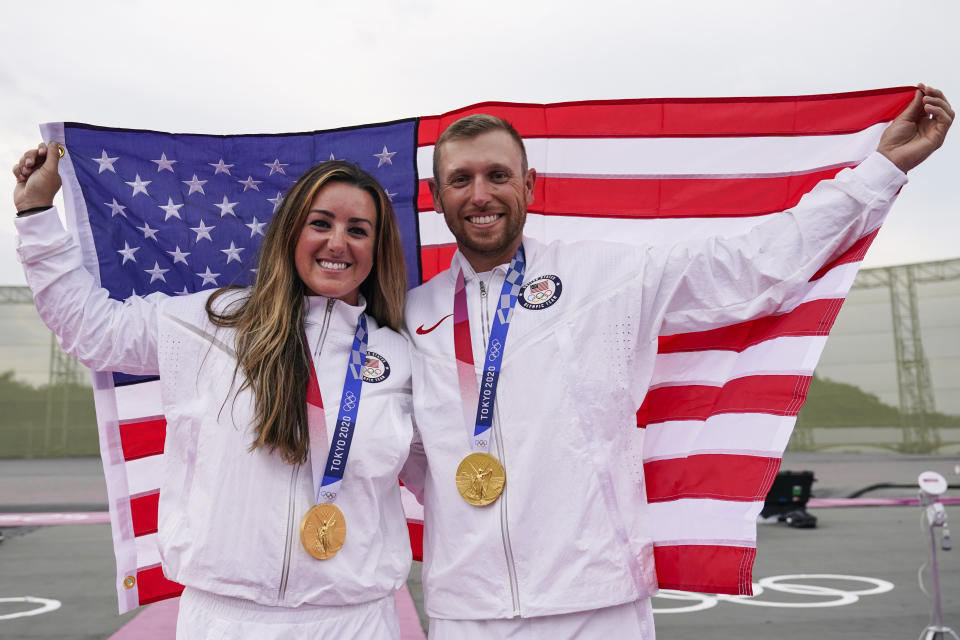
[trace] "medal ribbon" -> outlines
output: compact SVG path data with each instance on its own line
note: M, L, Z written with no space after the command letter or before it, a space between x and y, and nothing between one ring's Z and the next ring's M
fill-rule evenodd
M525 267L525 254L521 244L511 261L502 287L494 320L489 337L479 387L477 382L474 364L464 276L462 270L458 273L454 298L454 344L465 424L469 425L471 421L470 406L476 397L477 406L471 443L472 450L487 453L490 447L489 432L492 426L493 410L508 330L522 284Z
M332 438L325 466L321 472L319 453L326 442L326 425L322 399L312 354L310 354L310 376L307 392L307 414L313 484L316 495L316 503L335 501L342 481L357 419L362 388L362 371L366 356L368 337L365 315L361 313L358 320L346 373L339 409L337 426Z

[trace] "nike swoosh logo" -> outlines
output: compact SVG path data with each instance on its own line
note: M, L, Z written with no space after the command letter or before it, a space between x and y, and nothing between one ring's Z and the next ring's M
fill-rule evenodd
M434 325L428 329L424 329L424 326L421 324L416 330L417 335L424 335L429 333L435 329L446 319L452 316L452 313L447 315L442 318Z

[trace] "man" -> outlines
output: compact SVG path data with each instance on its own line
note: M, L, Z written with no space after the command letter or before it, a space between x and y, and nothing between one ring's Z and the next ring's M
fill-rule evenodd
M788 213L773 216L749 234L696 245L640 248L597 243L543 244L522 235L527 207L533 199L536 171L528 167L522 141L509 124L492 116L472 115L453 123L436 141L431 194L459 246L449 269L410 293L405 322L413 353L414 412L422 442L415 445L403 480L425 504L424 581L432 638L565 638L654 637L650 600L657 587L640 452L643 434L634 420L650 382L658 335L707 329L771 313L793 283L803 282L879 223L906 179L905 174L941 145L954 115L942 92L922 86L913 101L885 132L875 153L858 166L817 187Z

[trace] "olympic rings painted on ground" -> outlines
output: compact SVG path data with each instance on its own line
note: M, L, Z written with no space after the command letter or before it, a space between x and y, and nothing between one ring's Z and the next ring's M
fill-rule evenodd
M893 590L894 585L884 580L869 577L832 574L792 574L787 575L767 577L754 584L754 596L733 596L720 594L714 595L668 590L662 590L656 597L670 600L689 601L695 603L687 606L669 607L660 609L654 608L654 613L687 613L709 609L722 602L754 606L788 608L818 608L844 606L857 602L861 596L881 594ZM812 584L789 582L795 580L860 582L874 585L870 588L850 590ZM821 598L813 601L775 601L756 598L766 591Z
M0 597L0 604L7 603L17 603L40 604L40 607L7 614L0 614L0 620L6 620L23 617L38 615L50 612L61 608L61 602L57 600L30 596L24 597Z

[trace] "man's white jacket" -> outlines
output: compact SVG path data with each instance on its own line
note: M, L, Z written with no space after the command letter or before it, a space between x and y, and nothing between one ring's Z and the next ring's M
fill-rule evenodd
M204 308L210 291L176 298L156 294L120 302L110 299L81 266L80 249L60 223L55 210L16 219L20 236L19 255L41 317L57 336L62 347L91 369L160 376L163 411L167 426L160 485L158 539L165 577L208 592L279 606L356 604L385 597L405 583L412 558L397 476L407 456L412 435L408 351L404 338L368 317L369 353L379 360L374 378L365 375L357 424L337 504L346 516L346 543L335 557L320 561L309 556L299 542L300 521L315 500L310 463L291 465L261 448L251 452L253 401L250 391L236 392L244 377L235 374L234 332L211 325ZM310 297L305 326L324 403L327 435L319 460L323 465L332 436L357 319L365 308L322 297ZM247 293L240 290L224 298L235 301ZM221 310L229 302L222 297L217 306Z
M672 246L637 247L603 243L543 244L525 236L525 286L510 323L495 405L491 453L505 465L506 490L497 502L485 507L470 506L458 494L454 480L459 463L470 451L471 425L464 424L455 358L452 316L456 275L464 270L474 360L478 377L507 265L477 275L458 251L450 268L409 294L404 326L411 344L415 422L419 432L403 480L425 505L424 576L427 613L437 618L472 619L544 616L607 607L654 595L657 586L640 451L643 430L636 429L636 414L650 383L659 336L727 325L774 312L794 288L868 232L879 226L906 177L884 157L875 153L859 166L815 187L794 209L771 217L746 234Z

